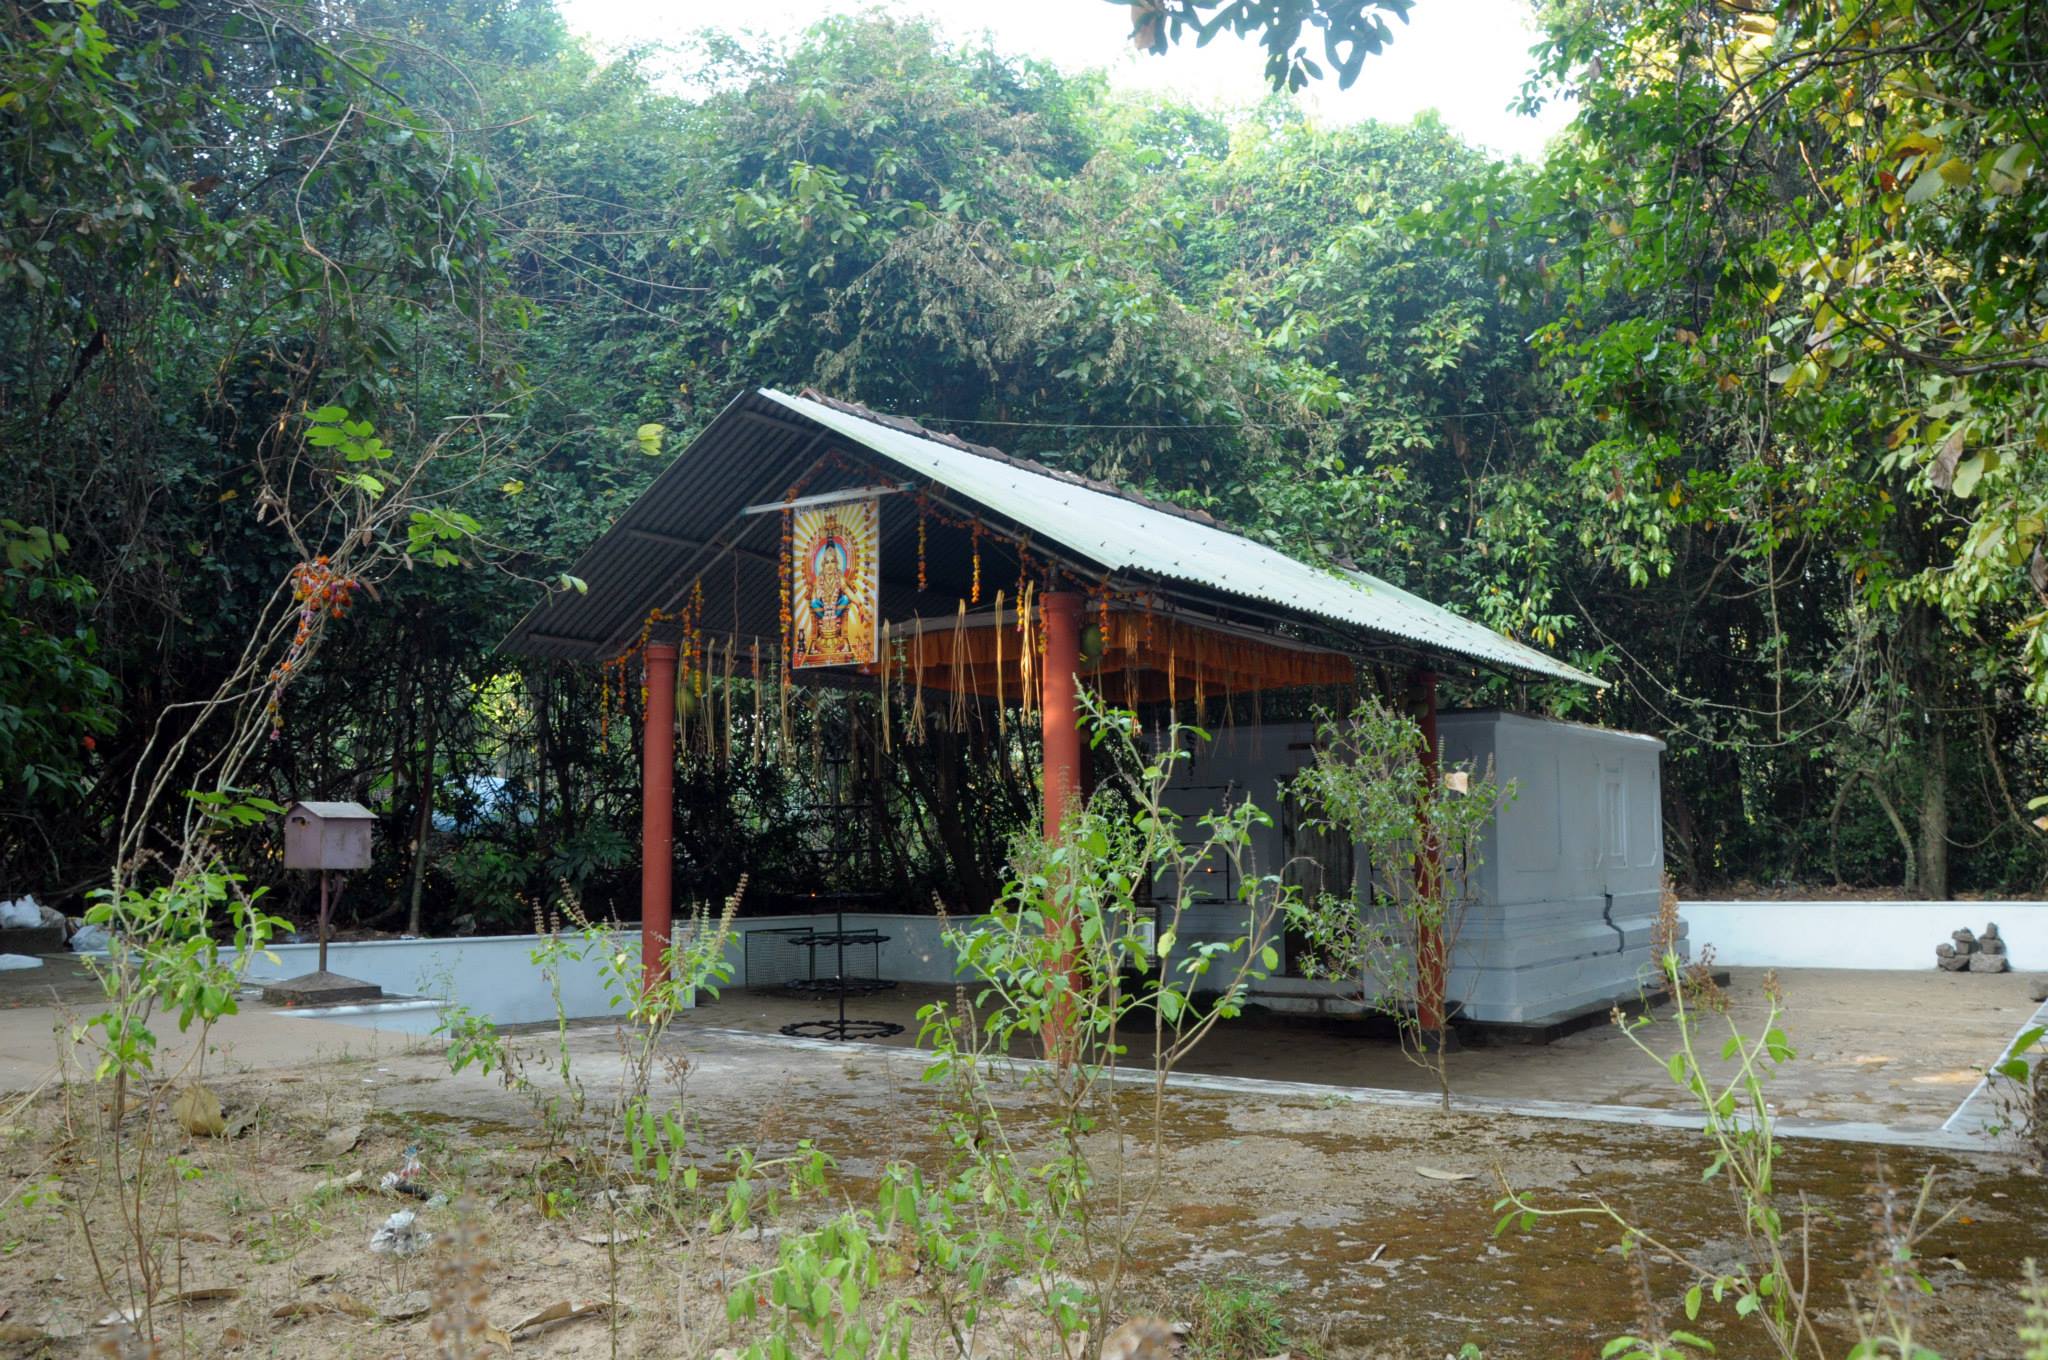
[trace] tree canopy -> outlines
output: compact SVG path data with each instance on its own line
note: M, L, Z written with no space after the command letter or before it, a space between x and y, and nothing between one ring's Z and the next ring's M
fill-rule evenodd
M374 482L412 495L374 599L363 594L289 689L256 776L270 797L358 797L382 814L379 869L349 905L365 924L499 924L568 885L594 907L632 903L637 771L600 675L496 655L503 629L646 484L742 384L814 385L947 431L1204 508L1295 553L1370 570L1616 681L1605 695L1479 684L1458 695L1642 729L1667 739L1667 839L1674 871L1698 888L1745 879L1895 884L1927 893L2035 890L2048 866L2039 826L2048 653L2041 435L2045 375L2039 41L2019 4L1726 5L1715 0L1551 0L1526 99L1576 98L1578 115L1541 164L1494 162L1427 115L1407 125L1314 126L1282 95L1228 118L874 15L828 20L781 49L704 35L679 49L597 57L539 0L303 5L294 0L183 0L173 7L53 1L0 16L0 425L19 472L0 493L0 853L10 880L61 899L98 883L126 784L152 731L228 678L274 590L318 550L295 527ZM949 739L904 756L832 872L873 891L985 897L1031 794L1015 763ZM677 785L687 886L715 896L748 867L763 901L815 879L825 850L790 828L805 780L705 749L687 756ZM1401 2L1135 5L1140 38L1161 48L1225 28L1263 34L1278 86L1400 60ZM846 719L824 695L792 719L820 743ZM962 796L997 813L962 824Z

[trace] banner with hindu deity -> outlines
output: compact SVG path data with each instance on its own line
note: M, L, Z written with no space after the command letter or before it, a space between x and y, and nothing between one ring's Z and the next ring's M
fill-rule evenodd
M793 510L791 544L791 623L793 668L872 664L878 660L879 501L870 499Z

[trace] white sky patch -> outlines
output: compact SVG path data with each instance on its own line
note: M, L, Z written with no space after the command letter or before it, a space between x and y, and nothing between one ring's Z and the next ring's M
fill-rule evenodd
M1128 7L1099 0L1025 0L1021 3L984 3L980 0L901 0L875 6L836 0L559 0L568 24L603 50L636 44L674 42L700 29L717 28L785 41L821 18L876 9L929 16L957 40L973 40L986 32L1000 51L1037 57L1072 73L1100 67L1118 90L1165 92L1203 107L1226 109L1254 104L1264 96L1264 51L1253 41L1220 36L1204 49L1187 42L1159 58L1130 49ZM1553 103L1533 118L1511 112L1531 63L1529 48L1537 41L1528 0L1417 0L1407 23L1393 22L1394 41L1369 59L1349 91L1325 78L1300 95L1312 120L1325 125L1371 119L1400 124L1432 108L1461 136L1498 153L1535 158L1571 117L1570 105ZM1310 54L1320 58L1319 45L1310 34Z

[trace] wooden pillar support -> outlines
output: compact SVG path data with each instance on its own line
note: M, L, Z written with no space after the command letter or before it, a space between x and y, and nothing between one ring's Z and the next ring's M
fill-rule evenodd
M1081 669L1080 638L1086 599L1076 592L1051 592L1041 597L1046 646L1041 664L1044 833L1049 844L1058 841L1071 802L1081 796L1082 746L1079 731L1078 676ZM1047 1058L1064 1065L1073 1059L1071 1003L1060 997L1050 1010L1042 1037ZM1069 979L1074 982L1073 923L1048 916L1047 931L1067 938L1062 960Z
M646 708L643 735L642 793L643 797L641 902L643 987L651 993L662 981L671 936L676 702L678 648L674 644L648 643L644 650Z
M1084 596L1073 592L1050 592L1041 597L1045 636L1045 652L1042 663L1042 731L1044 759L1044 832L1049 842L1057 838L1071 797L1079 796L1082 765L1077 678L1081 669L1080 646L1081 622L1085 606Z

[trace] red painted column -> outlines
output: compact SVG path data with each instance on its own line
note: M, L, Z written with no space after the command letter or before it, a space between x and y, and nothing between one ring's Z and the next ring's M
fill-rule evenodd
M644 729L642 788L643 795L641 908L644 987L651 991L664 977L664 955L669 946L672 919L673 795L675 749L677 646L650 642L644 649L646 702Z
M1418 935L1418 1023L1424 1031L1434 1034L1443 1031L1446 1021L1447 962L1442 935L1434 928L1425 928ZM1432 794L1440 780L1440 752L1437 715L1437 674L1424 670L1411 671L1411 688L1416 697L1417 717L1424 743L1422 775ZM1440 844L1433 832L1425 828L1426 844L1418 871L1425 893L1436 892L1441 878Z
M1077 695L1084 596L1071 592L1052 592L1041 597L1046 649L1041 662L1044 832L1048 842L1057 841L1071 799L1079 798L1082 773L1082 744L1077 724L1080 715ZM1071 1005L1063 997L1054 1004L1041 1037L1048 1059L1063 1065L1073 1060ZM1065 936L1068 946L1061 959L1069 979L1075 984L1072 923L1048 917L1047 932Z
M1045 634L1045 654L1041 663L1044 772L1044 830L1048 841L1056 838L1070 798L1079 793L1082 768L1082 744L1077 724L1080 715L1076 696L1077 676L1081 669L1080 642L1085 597L1075 592L1051 592L1041 597Z

